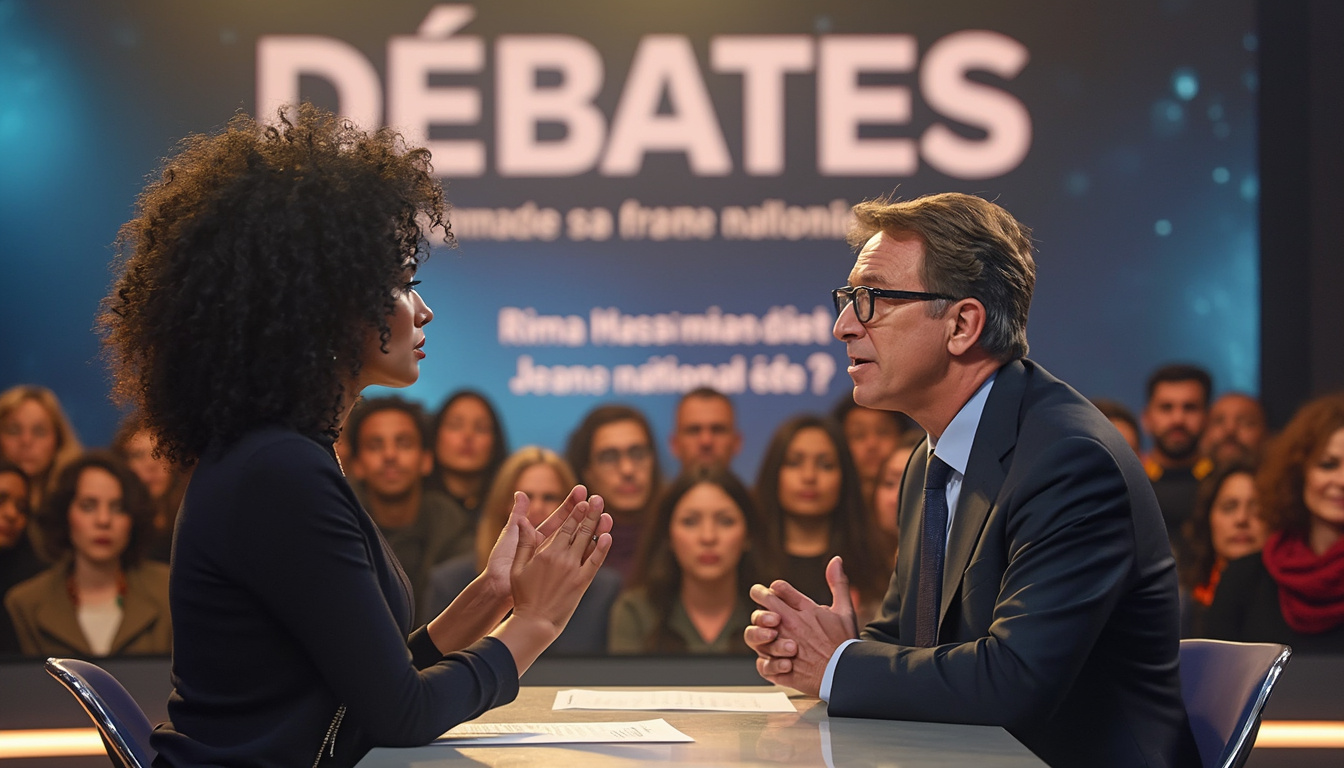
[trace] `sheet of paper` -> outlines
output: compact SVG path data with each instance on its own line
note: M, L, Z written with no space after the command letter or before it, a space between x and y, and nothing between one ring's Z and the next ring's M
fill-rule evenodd
M782 691L755 693L741 692L689 691L600 691L580 689L558 691L552 710L575 709L708 711L749 712L796 712L796 708Z
M661 719L633 722L543 723L467 723L454 727L433 743L451 746L484 746L601 743L689 743L695 740Z

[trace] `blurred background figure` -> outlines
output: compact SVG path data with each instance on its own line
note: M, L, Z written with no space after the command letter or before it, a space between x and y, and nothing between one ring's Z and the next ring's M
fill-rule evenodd
M912 425L906 417L896 412L866 408L855 403L851 393L846 393L832 410L832 416L840 425L859 476L862 499L871 504L882 462L896 449L903 434Z
M27 655L97 657L133 654L165 654L171 651L172 635L168 598L168 565L142 559L154 518L154 508L148 492L133 472L111 453L89 451L63 468L38 518L45 554L56 564L9 590L4 603L14 624L22 652Z
M1250 463L1232 462L1218 467L1202 481L1194 514L1186 524L1187 557L1181 565L1181 578L1184 600L1183 637L1203 637L1206 612L1212 603L1225 568L1229 562L1260 552L1265 543L1266 533L1255 484L1255 468Z
M1258 400L1244 393L1228 392L1215 400L1209 410L1208 423L1200 443L1201 454L1215 464L1220 464L1240 461L1254 464L1258 461L1267 433L1266 421L1263 408Z
M1212 463L1201 459L1198 448L1205 429L1213 382L1208 372L1197 366L1186 364L1170 364L1157 369L1148 377L1145 409L1142 415L1142 424L1152 443L1144 463L1165 520L1169 538L1179 560L1183 555L1182 527L1193 512L1199 482L1212 469Z
M919 429L905 432L896 448L882 463L872 505L874 523L877 529L884 552L890 552L894 559L899 543L899 506L900 488L905 470L914 451L927 437Z
M136 475L149 491L155 510L146 556L151 559L166 563L170 560L173 529L187 482L188 474L180 471L165 459L154 456L154 437L145 426L139 414L129 414L122 422L113 438L111 449Z
M55 395L48 388L32 385L18 385L0 393L0 458L19 466L29 478L31 508L39 509L57 470L81 454L82 446Z
M475 534L473 550L438 565L431 572L428 591L422 604L424 616L434 615L446 608L485 567L488 557L507 521L516 491L524 493L529 497L528 518L535 527L560 505L577 482L570 465L551 450L537 446L524 446L506 459L499 469L485 500ZM599 570L564 630L544 653L554 655L599 655L605 652L610 608L621 588L621 577L614 569L604 566Z
M612 543L603 567L615 569L627 583L633 571L639 541L661 480L656 444L649 422L641 411L627 405L601 405L590 411L571 434L568 441L565 456L590 494L601 496L605 503L604 509L613 518Z
M749 653L743 637L754 605L747 594L752 584L763 580L773 569L767 526L745 486L723 466L696 466L679 476L661 497L641 543L638 565L628 588L612 606L608 649L613 653Z
M1206 629L1210 637L1240 641L1269 641L1290 644L1297 653L1343 653L1344 645L1344 393L1315 398L1300 409L1282 433L1268 444L1257 479L1262 516L1270 533L1260 556L1249 556L1230 563L1224 571L1207 616Z
M46 566L34 550L27 532L30 515L28 479L19 466L0 459L0 599L13 586L41 572ZM18 639L8 612L0 609L0 656L20 653Z
M669 441L671 452L685 472L697 466L715 466L728 469L741 447L741 436L737 429L732 402L727 396L709 387L701 387L686 393L679 402L674 417L673 432Z
M425 485L424 480L432 469L433 455L428 444L423 410L416 404L393 396L362 401L351 414L346 427L350 433L352 455L349 471L359 482L355 484L355 492L391 547L410 582L415 600L420 602L428 590L431 568L469 550L474 540L473 519L450 497ZM417 621L424 622L436 614L418 615Z
M842 432L833 420L811 415L799 415L784 422L775 432L766 449L757 478L755 496L772 528L775 551L782 554L780 576L819 604L831 604L831 591L825 579L825 567L832 557L840 555L852 589L858 594L854 602L861 621L872 615L885 592L891 573L893 554L880 549L860 492L858 475Z
M1090 401L1116 428L1133 450L1136 455L1142 457L1140 430L1139 422L1130 410L1117 400L1105 398L1095 398Z
M428 485L454 499L471 517L473 524L479 516L482 503L498 469L509 452L505 433L496 409L484 395L472 390L459 390L447 398L434 419L434 469Z

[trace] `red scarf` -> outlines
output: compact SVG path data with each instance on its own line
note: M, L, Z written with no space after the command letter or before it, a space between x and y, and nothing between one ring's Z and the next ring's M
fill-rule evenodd
M1304 634L1319 634L1330 630L1344 623L1344 537L1339 538L1323 555L1317 556L1303 538L1285 535L1281 532L1269 536L1262 553L1262 558L1267 570L1278 586L1280 609L1288 626L1295 631Z

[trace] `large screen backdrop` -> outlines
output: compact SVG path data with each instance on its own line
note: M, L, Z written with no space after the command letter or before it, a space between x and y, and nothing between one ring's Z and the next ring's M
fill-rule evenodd
M500 405L513 446L534 442L559 448L584 411L602 401L629 402L647 411L664 443L678 395L703 384L733 395L746 440L736 468L750 478L773 427L793 412L827 410L850 390L842 346L830 338L829 289L844 284L853 256L843 241L848 205L874 195L965 191L997 201L1035 230L1039 274L1029 329L1031 356L1090 396L1110 396L1140 407L1144 374L1164 361L1193 360L1211 369L1219 389L1258 390L1258 256L1256 244L1255 37L1252 0L1143 0L1116 2L652 2L499 0L470 6L414 2L14 2L0 2L0 329L0 386L32 381L55 388L88 444L106 442L117 419L91 323L108 283L112 242L140 187L178 138L223 127L232 113L306 98L366 124L392 124L433 149L436 171L446 179L458 249L438 248L422 270L422 293L435 312L420 381L404 393L432 408L460 386L481 389Z

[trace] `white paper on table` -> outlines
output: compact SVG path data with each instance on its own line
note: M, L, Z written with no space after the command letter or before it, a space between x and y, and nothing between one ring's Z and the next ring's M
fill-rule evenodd
M605 691L571 689L557 692L552 710L576 709L705 711L756 712L797 712L796 708L782 691L757 693L702 691L629 691L625 690Z
M482 746L599 743L689 743L695 740L661 719L633 722L546 723L465 723L452 728L436 740L435 744L453 746Z

